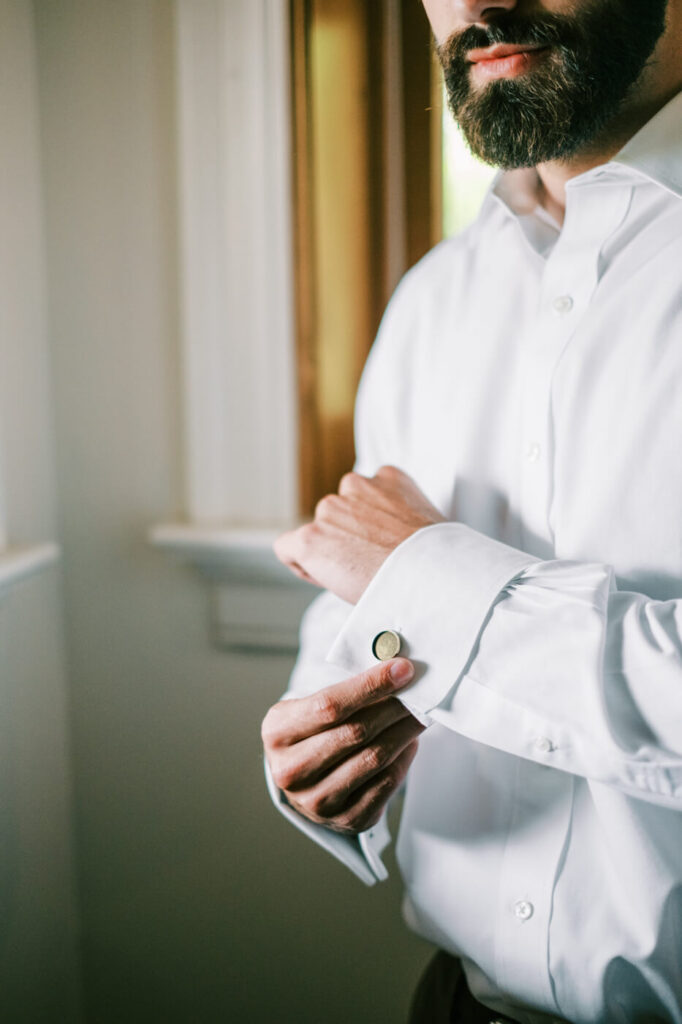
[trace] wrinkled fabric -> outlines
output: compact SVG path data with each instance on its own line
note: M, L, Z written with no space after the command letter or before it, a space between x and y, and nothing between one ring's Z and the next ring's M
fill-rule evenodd
M682 237L682 97L675 98L614 159L569 181L562 228L537 207L534 170L499 175L474 226L440 245L406 275L389 306L361 384L357 409L358 471L370 475L383 463L406 470L449 521L419 531L392 553L354 609L326 594L308 611L291 692L309 691L372 665L371 640L380 629L397 629L419 671L400 699L428 726L408 777L397 851L406 888L405 917L411 928L462 961L471 993L493 1010L529 1024L560 1019L582 1024L682 1020Z

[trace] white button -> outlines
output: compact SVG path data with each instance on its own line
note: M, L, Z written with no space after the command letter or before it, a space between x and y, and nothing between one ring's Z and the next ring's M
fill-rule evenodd
M573 300L571 296L567 295L555 297L552 303L552 306L555 312L562 315L570 312L573 307Z
M527 445L525 455L527 461L534 463L538 462L541 454L541 448L538 443L532 442Z
M532 917L534 910L533 904L526 900L520 900L515 903L514 910L515 916L520 920L525 922Z
M544 736L540 736L535 741L535 747L539 752L546 753L551 753L554 749L554 745L548 737Z

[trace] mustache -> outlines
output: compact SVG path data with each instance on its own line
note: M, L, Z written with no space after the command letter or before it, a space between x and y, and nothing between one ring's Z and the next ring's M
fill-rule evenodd
M572 49L580 42L580 35L571 17L547 14L542 16L501 15L493 22L485 26L473 25L459 33L453 35L444 43L436 48L438 56L444 66L455 62L460 63L466 61L466 55L470 50L505 44L509 45L553 47Z

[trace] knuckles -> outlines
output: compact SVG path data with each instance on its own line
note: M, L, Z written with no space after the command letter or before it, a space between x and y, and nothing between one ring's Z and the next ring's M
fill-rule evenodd
M292 769L282 764L271 766L271 772L274 783L279 789L285 791L291 788L296 783L296 776Z
M278 537L273 544L273 549L278 559L284 563L290 560L291 539L292 535L291 533L285 533Z
M265 715L261 724L261 737L264 747L267 749L276 745L281 739L281 733L279 723L280 705L279 703L272 706Z
M301 526L295 530L283 534L276 539L273 545L273 549L279 560L286 564L302 560L309 554L319 535L319 528L316 522L312 521Z
M339 510L342 499L333 494L328 494L319 500L316 505L314 515L316 521L326 521L334 519Z
M368 701L378 694L383 694L387 692L391 692L394 688L391 672L392 662L386 661L372 667L364 672L362 678L363 688L365 689Z
M304 556L310 549L318 532L314 521L301 526L295 533L301 555Z
M327 815L329 804L329 797L316 791L310 791L297 796L297 805L305 816L320 823L330 820Z
M368 745L363 750L361 756L362 772L372 775L377 772L384 766L386 759L386 753L381 746L375 745Z
M300 813L310 820L343 834L357 834L371 827L377 823L389 798L400 782L405 770L392 763L374 783L362 802L355 806L339 809L348 798L348 794L338 791L328 791L318 788L296 793L295 799L290 801ZM285 782L289 780L286 774L281 770L272 774L279 788L287 789ZM383 753L377 747L375 753L379 760L383 759Z
M412 479L398 467L391 465L384 465L379 468L374 478L375 484L382 489L386 489L396 497L404 501L406 493L422 495Z
M355 834L363 829L359 826L359 822L354 815L348 814L342 814L335 817L332 826L335 830L344 833L348 833Z
M380 819L387 801L397 786L398 782L393 773L387 773L372 789L370 799L361 806L356 808L351 808L336 815L328 823L330 827L337 831L347 834L358 834L374 826Z
M393 481L404 480L406 476L398 467L391 465L382 465L377 471L376 476L384 479L388 481Z
M329 693L323 691L314 697L312 709L312 713L315 719L323 726L331 726L337 722L341 714L340 709Z
M356 494L360 488L362 482L366 482L366 478L354 472L348 472L341 477L338 488L339 495L344 496Z
M342 746L347 747L354 747L362 745L368 739L369 731L368 724L364 721L359 719L346 722L339 730L339 741Z
M284 791L295 790L309 778L310 768L299 758L294 757L291 752L281 753L273 752L269 758L270 768L272 778L278 788ZM300 796L299 800L304 798Z

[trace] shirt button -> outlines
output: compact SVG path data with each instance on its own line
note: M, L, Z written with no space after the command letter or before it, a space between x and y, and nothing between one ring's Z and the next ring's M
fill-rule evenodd
M518 900L514 906L514 912L516 917L520 920L525 922L532 917L534 910L533 904L526 900Z
M525 453L526 460L532 463L536 463L539 461L541 453L541 448L539 444L535 442L532 442L527 445Z
M567 295L563 295L555 298L552 302L552 307L557 314L563 315L569 313L573 307L573 300L571 296Z
M554 745L548 737L544 736L539 736L535 741L535 746L536 750L542 753L551 753L554 749Z
M394 658L400 653L401 645L401 639L398 633L392 630L384 630L375 637L372 644L372 651L374 655L378 660L385 661Z

